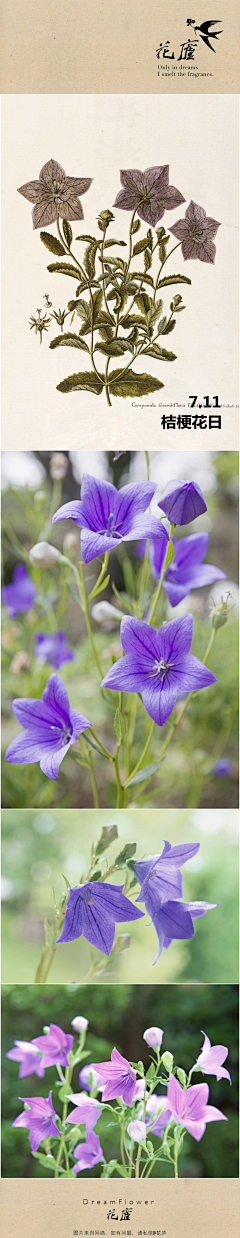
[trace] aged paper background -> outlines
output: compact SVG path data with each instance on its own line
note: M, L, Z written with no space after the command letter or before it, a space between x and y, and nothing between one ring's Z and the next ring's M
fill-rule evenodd
M158 62L155 54L160 41L169 40L175 49L175 60L179 53L178 48L189 33L185 20L193 15L197 25L212 17L214 9L198 0L191 6L187 0L140 0L72 0L69 4L64 0L30 0L8 0L7 4L2 6L2 39L1 90L6 93L95 93L132 92L146 94L164 89L158 78ZM216 45L217 53L213 54L202 42L194 60L201 77L168 78L163 87L169 93L237 93L239 86L239 0L222 0L215 10L220 16L220 27L223 31Z
M116 1222L106 1221L109 1202L115 1200L117 1216L121 1205L133 1201L131 1220L123 1226L130 1230L133 1238L137 1238L139 1230L147 1232L154 1230L166 1231L166 1238L238 1238L238 1220L239 1184L235 1179L213 1180L181 1179L177 1180L148 1181L144 1184L113 1178L105 1183L79 1179L71 1181L34 1180L26 1181L4 1179L2 1185L3 1235L12 1238L60 1238L71 1238L75 1229L86 1233L97 1226L98 1231L105 1231L105 1238L110 1238L111 1230L116 1231ZM83 1205L83 1199L90 1201ZM101 1198L101 1206L96 1202ZM136 1200L142 1201L138 1206Z
M238 181L237 162L238 100L232 95L173 96L105 95L10 95L3 100L3 448L61 448L67 442L68 448L146 448L146 440L149 448L238 447L238 288L237 265L238 229ZM40 241L39 230L32 230L31 205L17 193L17 187L38 176L41 167L51 156L57 159L69 174L93 176L93 184L83 200L84 222L73 231L96 233L96 216L102 208L111 207L120 186L119 167L144 167L159 163L170 163L170 182L178 186L188 202L192 198L222 223L217 236L217 254L215 266L195 261L184 263L180 251L170 259L169 272L181 271L192 279L192 286L183 286L184 313L178 316L171 346L178 360L160 365L151 358L149 366L137 361L137 369L154 372L166 384L160 391L136 400L115 398L109 409L104 394L99 397L83 392L63 394L55 389L64 376L89 367L69 348L49 352L48 344L55 331L44 335L41 348L35 334L29 332L29 317L43 302L43 293L48 292L55 309L66 304L76 291L72 280L46 272L51 256ZM161 418L165 408L170 412L189 412L189 395L197 395L201 404L205 395L218 396L222 409L222 431L162 431ZM130 213L116 209L114 234L128 239ZM183 216L185 205L163 216L167 227ZM169 307L172 289L165 289L164 306ZM84 247L77 241L76 250L82 258Z

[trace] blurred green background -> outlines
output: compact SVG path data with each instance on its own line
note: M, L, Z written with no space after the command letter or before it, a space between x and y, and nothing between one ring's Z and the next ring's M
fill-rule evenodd
M148 806L175 807L235 807L238 803L238 751L237 728L238 691L238 539L237 505L238 497L238 452L156 452L150 453L150 477L158 486L153 508L171 477L190 477L202 487L207 504L207 512L181 531L181 535L208 530L210 540L206 559L225 571L227 580L192 593L190 598L172 611L163 592L158 622L190 609L194 617L194 636L192 650L200 659L204 657L210 634L209 612L212 598L219 602L222 593L231 592L229 622L218 632L209 666L219 681L213 689L199 692L192 702L170 746L160 771L147 788L141 784L131 791L131 802ZM67 686L71 705L86 715L104 743L111 748L113 740L113 713L99 690L99 680L86 637L84 615L72 597L72 576L67 580L68 569L56 565L51 572L30 569L28 554L31 545L41 536L51 508L55 511L61 499L53 499L53 485L50 474L50 452L27 453L3 453L3 546L5 583L11 580L14 567L24 554L38 591L38 610L11 620L3 613L3 662L2 685L3 720L2 737L3 752L18 730L12 711L12 699L16 696L40 696L52 667L30 662L36 631L49 631L49 603L54 610L59 627L64 627L76 655L75 661L61 667L60 674ZM41 773L39 766L13 766L3 760L2 801L4 807L92 807L92 794L88 770L77 767L72 747L61 767L58 783L48 779ZM83 471L111 480L117 486L146 479L145 453L125 452L115 464L112 452L68 452L69 467L63 486L62 501L79 498L79 486ZM123 598L129 588L137 591L140 566L133 547L128 558L124 546L109 557L110 583L104 597L114 602L113 582ZM116 801L113 766L93 752L100 806L112 808ZM118 621L112 631L104 631L94 624L95 640L105 673L113 656L120 656ZM49 522L49 540L66 551L64 540L69 533L76 535L75 563L79 555L79 532L71 522L54 525ZM132 768L149 732L149 717L140 703L132 754ZM151 763L158 760L159 744L167 730L156 728L149 755ZM216 761L223 756L230 760L229 776L224 780L213 774ZM92 588L99 569L99 561L89 564L87 571L88 589ZM153 579L149 573L149 591L153 591ZM59 599L59 580L63 596Z
M200 842L200 852L183 867L183 897L185 901L203 900L220 905L195 922L195 937L188 941L173 941L168 951L164 950L156 966L152 968L157 946L157 936L147 913L141 921L116 925L116 934L130 933L131 945L111 961L103 978L105 982L162 984L179 980L211 983L236 981L238 977L238 815L236 810L136 810L64 810L39 812L20 810L2 810L2 863L3 885L2 922L2 981L33 982L44 939L43 921L45 916L54 922L53 887L58 901L64 889L63 872L72 886L76 886L89 867L91 843L96 843L104 825L117 824L119 838L107 851L109 866L127 842L137 842L137 858L162 852L164 838L172 843ZM83 981L89 971L89 948L85 938L59 946L53 962L49 979L54 982ZM125 882L125 870L121 870L109 878L116 884ZM104 959L99 951L94 951L95 959ZM137 885L133 892L133 902L139 890Z
M56 1078L56 1068L49 1068L41 1081L34 1075L18 1082L18 1064L6 1059L5 1054L12 1046L14 1038L29 1040L41 1034L43 1027L52 1021L69 1033L71 1029L71 1019L80 1014L89 1019L87 1046L91 1052L90 1061L108 1060L114 1045L130 1061L142 1059L147 1069L150 1063L150 1051L142 1038L145 1028L154 1025L164 1028L163 1048L174 1053L176 1063L187 1071L199 1055L202 1045L201 1027L207 1033L213 1045L221 1042L229 1048L227 1063L232 1079L232 1088L226 1078L217 1083L214 1077L208 1075L209 1101L227 1115L228 1121L208 1124L202 1140L198 1143L189 1135L185 1136L178 1174L183 1177L238 1177L238 985L165 985L160 989L153 985L122 985L109 988L97 984L91 989L80 986L2 986L2 1130L3 1146L2 1177L46 1177L45 1169L31 1156L27 1130L10 1128L21 1107L18 1096L47 1095ZM114 1127L107 1129L109 1118L107 1114L99 1120L97 1129L108 1160L118 1155ZM162 1163L154 1168L153 1177L173 1177L173 1167ZM100 1177L101 1165L81 1176ZM76 1067L73 1077L74 1092L79 1091L78 1072ZM196 1074L194 1082L203 1082L203 1075ZM60 1102L56 1101L56 1111L61 1112ZM151 1136L155 1145L159 1145L155 1136Z

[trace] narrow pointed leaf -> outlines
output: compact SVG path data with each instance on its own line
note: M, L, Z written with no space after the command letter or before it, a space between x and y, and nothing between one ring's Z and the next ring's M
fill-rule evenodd
M72 243L73 235L72 229L70 224L68 220L66 219L64 220L63 221L63 231L66 242L70 249Z
M157 772L161 765L163 761L159 761L145 767L137 772L134 777L129 779L126 786L131 786L136 785L143 782L149 778L151 778Z
M184 283L191 284L191 279L183 275L173 275L164 277L158 281L158 288L165 286L171 285L177 283Z
M176 359L176 355L175 354L164 349L159 345L157 343L153 343L142 350L142 355L147 354L155 358L170 362Z

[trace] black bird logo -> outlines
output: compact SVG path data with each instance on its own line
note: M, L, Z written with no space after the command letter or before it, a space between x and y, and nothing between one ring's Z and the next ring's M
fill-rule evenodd
M219 35L224 31L221 30L216 32L210 31L210 27L216 24L218 19L214 21L206 21L199 26L200 27L194 26L194 32L199 34L201 38L208 47L214 52L216 52L216 48L211 45L210 39L217 39Z

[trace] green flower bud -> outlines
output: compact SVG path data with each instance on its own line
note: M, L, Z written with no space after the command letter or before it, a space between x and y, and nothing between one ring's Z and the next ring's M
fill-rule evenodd
M163 1055L161 1061L162 1061L165 1068L169 1073L171 1073L173 1064L173 1056L170 1052L166 1051Z
M221 605L217 606L214 604L210 614L212 622L212 626L215 630L225 625L228 620L229 611L228 604L228 597L232 595L228 594L226 598L221 597Z
M101 212L100 213L98 217L98 225L101 231L105 231L109 225L114 219L115 218L113 214L110 210L106 209Z
M177 1077L181 1085L185 1088L187 1080L187 1077L185 1072L182 1068L178 1068L177 1073Z

